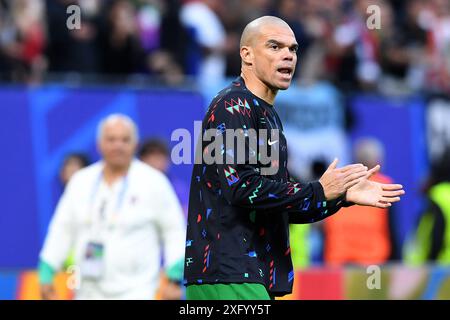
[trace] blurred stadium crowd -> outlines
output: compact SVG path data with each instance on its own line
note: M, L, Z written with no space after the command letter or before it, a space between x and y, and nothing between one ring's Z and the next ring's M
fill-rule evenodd
M301 66L297 72L298 80L307 83L320 79L330 80L341 89L348 90L356 89L404 92L423 89L440 92L449 92L450 85L450 2L446 0L377 1L381 14L381 28L371 30L366 27L367 9L373 2L366 0L251 0L247 1L229 0L77 0L0 0L0 79L4 81L38 83L48 79L62 79L92 81L106 81L148 79L144 76L155 76L159 83L178 85L190 79L220 79L238 74L240 69L239 36L246 23L256 17L269 14L281 17L291 25L300 44L299 54ZM71 30L63 27L70 14L66 10L72 3L81 7L81 24L79 29Z

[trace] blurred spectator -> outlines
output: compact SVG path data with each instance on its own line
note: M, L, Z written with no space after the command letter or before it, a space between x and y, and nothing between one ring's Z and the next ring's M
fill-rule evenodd
M2 72L5 80L28 83L35 83L41 81L42 75L46 68L46 60L43 54L45 43L43 5L42 0L29 1L31 0L19 0L15 1L2 1L0 4L0 75Z
M158 50L147 56L147 62L150 72L154 75L159 77L159 80L161 80L167 85L179 85L183 83L185 79L184 78L183 70L180 64L179 64L174 60L173 56L170 52L163 50Z
M99 65L100 61L98 43L99 30L98 7L94 6L93 8L82 5L90 2L71 0L46 0L47 8L46 14L47 18L48 42L46 52L49 62L49 71L56 73L68 72L93 73L98 73L100 70ZM66 9L71 5L79 5L81 9L80 24L80 28L71 30L67 26L67 20L69 16ZM97 3L98 1L92 1L89 3Z
M341 62L338 71L338 82L347 83L355 87L359 85L364 89L373 89L380 76L381 71L378 59L379 39L377 35L378 30L370 30L367 26L366 22L369 16L367 12L368 6L372 4L370 0L356 0L354 6L345 20L345 21L338 25L334 32L333 39L338 50L337 52L341 57Z
M393 75L397 77L404 77L408 86L412 89L422 89L425 84L424 74L426 61L425 58L427 38L426 30L423 24L422 13L425 10L426 4L424 0L413 0L405 3L405 16L400 22L399 29L394 33L392 44L396 47L403 47L404 52L400 55L404 59L403 63L397 60L399 62L393 71Z
M89 165L90 163L88 156L82 153L71 153L66 155L61 166L59 174L61 183L65 187L69 181L72 176L78 171L83 168Z
M164 247L164 268L170 272L183 262L183 251L185 239L185 225L181 208L170 184L165 176L158 171L133 158L138 140L137 128L129 117L122 115L110 115L98 125L98 146L103 159L77 172L72 178L59 202L50 224L43 248L40 254L39 275L42 297L47 300L57 298L53 286L54 273L59 271L68 255L72 250L75 267L75 298L80 299L154 299L159 280L161 251Z
M321 1L305 0L303 4L298 7L298 18L301 23L305 33L303 37L303 43L301 38L297 40L300 46L299 51L299 69L296 71L298 79L303 83L308 84L313 83L318 80L327 79L336 71L332 69L333 63L329 64L331 60L327 57L328 52L335 52L334 48L330 48L330 39L337 19L335 15L339 14L338 1L329 1L325 3Z
M147 139L142 145L138 152L138 155L141 161L162 172L165 174L167 174L170 163L170 157L169 149L167 145L163 140L157 139Z
M382 264L387 262L391 259L397 259L397 252L394 239L393 216L391 208L385 209L355 205L351 207L344 208L337 214L331 217L324 222L324 233L325 237L324 258L325 263L332 265L361 265ZM355 146L355 163L361 163L370 168L383 162L384 152L383 147L377 139L365 138L358 141ZM392 179L380 173L378 173L370 179L382 183L391 183Z
M127 75L139 72L143 72L145 55L140 41L137 20L137 13L135 8L131 2L126 0L115 0L108 3L108 5L105 9L106 15L106 21L103 26L100 41L102 68L102 72L111 75Z
M157 1L157 5L159 9L159 34L157 35L159 42L157 50L148 50L147 63L152 74L159 75L164 82L170 85L177 85L185 81L184 76L187 70L186 63L187 50L189 38L186 30L182 25L180 20L181 0L166 0L164 1Z
M226 67L225 55L226 35L222 21L219 17L218 12L223 9L223 1L217 0L188 0L183 4L180 14L180 18L183 25L188 31L192 42L188 60L188 64L193 68L187 71L197 76L200 84L209 84L212 82L219 82L224 80Z
M405 245L405 262L412 265L422 265L430 262L434 262L443 265L450 265L450 166L450 149L449 147L437 163L433 164L429 185L425 190L427 199L426 209L421 216L419 222L412 238L408 239Z
M381 15L381 27L377 34L379 39L378 59L381 70L380 81L377 88L382 89L384 84L385 84L384 88L388 89L395 86L397 90L402 90L401 86L406 85L406 74L411 60L406 45L405 40L401 35L394 19L395 17L391 6L386 2L380 3Z
M139 33L140 42L143 48L146 52L150 52L154 50L159 49L161 40L160 38L162 21L162 14L164 2L159 0L141 0L137 2L139 3L136 15L136 20L137 26ZM134 17L130 17L129 16L130 20L135 20Z
M427 62L428 62L427 75L426 81L429 88L435 91L441 91L450 92L450 2L447 0L433 0L429 2L429 9L422 11L422 18L428 31Z

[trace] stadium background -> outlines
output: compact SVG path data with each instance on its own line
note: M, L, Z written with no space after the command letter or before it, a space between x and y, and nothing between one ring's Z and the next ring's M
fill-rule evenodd
M239 72L238 38L243 26L258 15L273 14L286 19L293 27L300 45L297 76L291 88L277 96L277 109L283 119L295 175L307 180L311 176L310 165L316 159L330 161L337 155L343 164L350 162L352 147L357 138L369 136L379 139L387 150L382 171L402 184L407 193L396 207L394 240L399 248L403 248L408 238L415 230L424 205L423 187L430 172L430 163L439 158L450 141L450 3L445 0L378 1L314 0L193 1L23 0L14 1L0 0L0 112L2 119L0 140L2 173L0 183L0 299L38 299L35 268L47 227L62 188L58 179L58 170L66 153L84 151L94 160L99 159L95 147L96 123L105 115L116 112L126 113L138 123L141 138L157 136L166 140L172 147L179 142L170 140L174 129L185 128L194 136L194 121L201 120L210 98ZM431 264L415 269L398 260L382 268L382 290L367 290L365 268L328 268L318 256L310 258L307 267L298 270L293 298L360 299L450 298L450 277L448 268ZM357 31L358 21L367 19L367 7L375 3L381 11L381 29ZM81 29L69 30L66 23L71 14L65 10L73 3L81 8ZM171 165L171 174L188 184L192 166L188 164ZM310 243L312 252L320 251L321 240L316 231ZM64 297L71 297L64 288L65 277L60 275L59 287ZM201 4L200 9L185 9L196 2ZM429 20L440 22L429 25Z

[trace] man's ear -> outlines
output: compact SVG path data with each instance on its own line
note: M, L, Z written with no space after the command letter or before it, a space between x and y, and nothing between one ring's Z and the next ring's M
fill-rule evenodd
M252 65L253 63L253 52L251 47L247 46L242 46L240 49L240 55L242 60L244 64L248 65Z

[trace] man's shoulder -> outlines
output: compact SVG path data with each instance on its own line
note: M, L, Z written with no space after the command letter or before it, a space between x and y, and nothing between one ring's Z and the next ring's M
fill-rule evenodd
M131 167L131 172L132 176L136 178L145 183L148 183L153 185L158 184L167 180L166 176L163 173L147 164L137 159L133 159Z
M98 161L88 166L83 168L78 171L72 176L71 181L80 181L93 179L97 179L98 177L101 173L103 165L101 161Z
M75 173L73 175L70 179L68 184L65 190L77 190L77 192L84 189L88 186L92 185L98 180L101 173L103 165L101 160L81 169Z
M245 86L242 78L237 78L228 86L219 92L212 100L210 104L204 121L207 123L217 122L218 120L227 122L227 119L231 119L241 115L245 118L249 119L253 118L251 114L255 112L254 107L259 102L255 102L256 98Z
M214 105L222 101L228 101L233 99L244 98L248 99L253 97L253 94L247 89L243 83L242 79L239 77L233 81L226 87L221 90L217 94L213 99L210 105Z

